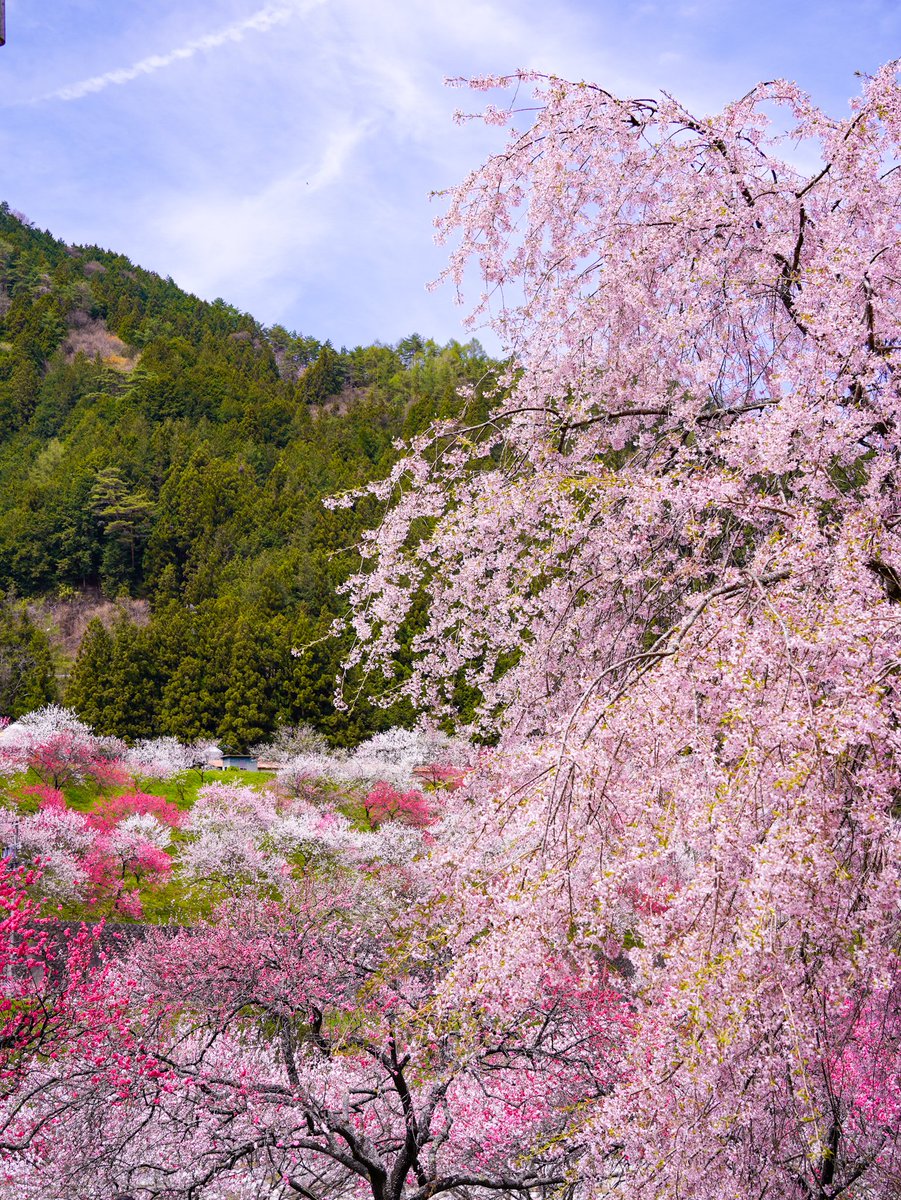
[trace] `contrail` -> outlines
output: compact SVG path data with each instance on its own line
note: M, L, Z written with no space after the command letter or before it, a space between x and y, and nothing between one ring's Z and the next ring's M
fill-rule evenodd
M302 11L314 7L316 3L298 3L270 4L243 20L234 23L218 31L193 40L164 54L149 56L127 67L115 69L74 83L39 97L40 100L76 100L90 94L99 92L110 86L125 84L137 78L154 73L178 62L189 59L204 51L211 50L229 43L240 42L249 32L265 32Z

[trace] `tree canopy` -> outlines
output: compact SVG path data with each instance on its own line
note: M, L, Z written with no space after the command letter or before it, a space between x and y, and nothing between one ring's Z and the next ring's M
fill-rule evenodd
M901 101L894 62L868 81L845 119L831 119L789 82L764 83L713 117L697 117L673 99L624 100L595 85L524 75L475 82L514 96L534 88L536 108L488 106L486 121L510 126L506 145L450 194L442 234L457 239L445 277L460 286L473 258L486 282L481 306L512 353L507 388L488 419L439 425L365 494L389 503L380 526L364 536L364 568L352 581L358 647L349 661L392 667L407 613L426 596L427 620L413 639L407 695L433 712L452 711L461 679L476 687L475 729L500 737L469 784L475 797L470 839L460 840L460 889L469 886L478 941L468 958L487 995L507 971L538 972L542 946L565 944L576 962L605 961L626 977L636 1023L617 1084L586 1113L593 1147L580 1175L588 1195L722 1200L722 1196L895 1196L901 1168L896 1102L901 980L899 968L898 615L900 422L898 333ZM819 160L805 170L790 151L799 142Z

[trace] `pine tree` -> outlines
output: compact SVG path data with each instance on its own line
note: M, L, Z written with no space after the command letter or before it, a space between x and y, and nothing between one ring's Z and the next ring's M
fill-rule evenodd
M151 528L154 505L148 493L143 489L131 489L118 467L108 467L98 472L89 500L90 507L108 540L104 561L109 560L108 573L111 580L121 572L121 559L125 559L131 574L135 573L137 545L147 539Z

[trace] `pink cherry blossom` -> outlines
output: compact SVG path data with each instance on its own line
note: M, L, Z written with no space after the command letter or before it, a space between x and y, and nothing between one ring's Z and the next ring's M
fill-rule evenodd
M759 86L715 116L697 117L673 99L621 99L601 87L531 74L475 81L512 97L486 110L488 125L509 119L507 143L448 196L438 235L454 243L445 277L459 289L473 261L485 281L473 319L489 321L510 354L489 417L445 422L413 441L388 478L364 489L387 507L363 546L363 569L348 585L356 643L348 663L390 672L412 606L429 612L404 689L415 704L453 721L455 690L463 678L481 695L473 730L499 745L481 754L434 831L433 857L472 909L453 941L459 983L500 1004L509 971L538 980L545 948L566 944L575 962L605 961L629 989L636 1020L610 1091L585 1110L590 1148L579 1169L587 1194L714 1200L730 1195L895 1196L901 1147L890 1101L895 1026L874 1021L897 969L899 872L897 634L901 571L901 412L897 390L901 100L894 62L871 77L845 119L829 118L796 86L781 80ZM806 170L792 154L798 139L820 160ZM871 1078L878 1102L859 1102Z

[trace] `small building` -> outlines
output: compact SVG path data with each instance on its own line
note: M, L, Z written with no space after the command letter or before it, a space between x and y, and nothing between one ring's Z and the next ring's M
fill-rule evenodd
M258 770L258 759L254 756L243 754L237 754L225 752L222 756L222 767L225 769L232 768L250 771L254 771Z

